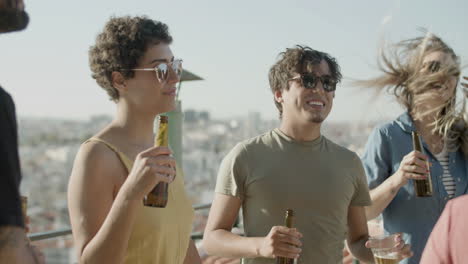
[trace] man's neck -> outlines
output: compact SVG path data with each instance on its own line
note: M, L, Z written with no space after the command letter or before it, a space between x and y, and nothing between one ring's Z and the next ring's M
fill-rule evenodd
M320 137L321 133L320 132L321 123L318 123L294 124L294 123L283 120L282 119L279 129L285 134L291 138L297 141L312 141Z

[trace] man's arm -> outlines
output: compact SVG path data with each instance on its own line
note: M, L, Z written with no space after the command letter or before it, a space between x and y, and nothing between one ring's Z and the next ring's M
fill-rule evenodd
M198 251L195 245L193 240L189 240L189 245L184 262L184 264L201 264L201 259L199 255Z
M0 229L0 262L2 263L35 264L44 263L44 260L42 254L31 246L28 241L25 232L23 228L15 226L2 226Z
M203 243L203 247L206 252L211 255L240 258L243 257L258 257L257 247L259 243L258 238L247 238L231 233L231 230L234 224L241 206L241 201L239 198L231 196L219 194L216 193L211 207L207 224L205 228Z
M230 196L216 193L214 198L205 230L203 242L203 247L208 254L236 258L254 258L258 257L271 258L278 256L293 258L297 258L301 250L301 243L298 239L303 236L294 229L278 226L272 227L270 233L265 237L243 237L232 233L231 230L234 224L241 206L241 200L237 197Z
M367 221L364 207L360 206L350 206L348 212L348 236L347 240L348 246L352 254L358 259L367 263L374 263L374 260L372 252L370 249L372 247L379 247L379 245L374 245L368 241L369 236L368 234ZM400 260L411 257L413 254L410 245L406 244L401 237L401 235L399 235L393 249L397 256L398 260Z
M348 230L347 243L350 250L353 255L360 260L369 263L374 263L373 255L370 249L366 248L365 244L369 237L368 233L366 213L364 207L360 206L350 206L348 210Z

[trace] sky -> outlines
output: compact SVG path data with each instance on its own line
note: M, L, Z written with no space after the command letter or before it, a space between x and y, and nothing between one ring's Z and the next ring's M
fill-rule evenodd
M468 0L407 0L309 1L247 0L228 1L216 0L211 1L83 0L78 1L60 0L25 0L27 10L32 20L25 31L0 35L0 85L14 97L19 117L41 117L67 119L88 119L91 115L110 114L115 113L115 105L91 77L86 53L110 16L133 15L146 15L167 24L174 39L172 49L176 56L184 59L184 67L205 80L183 83L179 97L182 101L182 108L209 111L214 118L226 118L245 115L249 112L260 112L264 119L276 119L277 113L268 82L268 69L275 63L278 53L297 44L305 45L329 53L337 59L345 79L338 87L329 121L361 121L393 118L403 111L391 96L385 95L375 98L373 90L352 87L349 80L370 78L378 74L376 66L378 48L383 40L390 43L422 35L418 28L423 27L440 36L460 55L463 65L468 63Z

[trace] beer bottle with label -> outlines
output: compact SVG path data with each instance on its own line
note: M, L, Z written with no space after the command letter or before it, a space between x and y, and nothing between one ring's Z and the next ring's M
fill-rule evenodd
M429 171L427 177L426 179L416 180L413 181L415 193L417 197L428 197L432 196L433 192L431 174L430 176L430 171ZM415 131L412 132L413 147L415 151L420 151L418 152L424 153L422 147L420 139L418 133ZM429 166L427 160L426 163L426 168L429 170Z
M293 224L293 221L294 213L292 209L288 209L287 211L286 209L285 222L285 226L289 228L292 228ZM294 259L290 258L281 257L277 257L276 262L276 264L294 264Z
M156 207L162 208L166 207L168 199L168 190L169 184L164 182L159 182L152 190L150 193L145 196L143 201L145 206ZM163 146L168 147L168 130L169 126L168 121L168 116L159 116L159 126L158 133L155 139L155 146Z

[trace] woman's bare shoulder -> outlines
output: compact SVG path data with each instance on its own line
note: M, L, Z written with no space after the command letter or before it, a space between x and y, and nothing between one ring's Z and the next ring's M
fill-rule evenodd
M81 145L74 162L71 178L79 178L74 180L84 181L90 184L105 184L108 186L112 186L121 185L126 176L127 172L120 158L116 152L103 142L92 140L88 140Z

